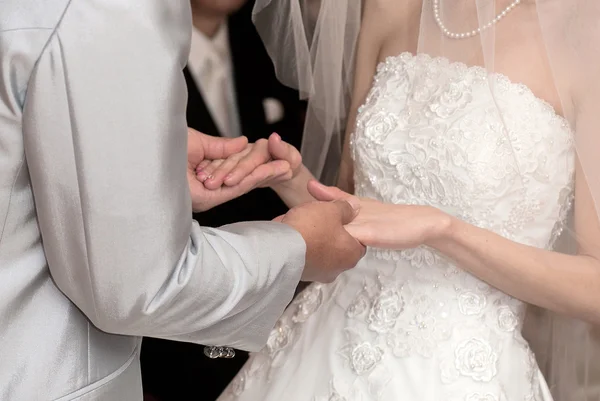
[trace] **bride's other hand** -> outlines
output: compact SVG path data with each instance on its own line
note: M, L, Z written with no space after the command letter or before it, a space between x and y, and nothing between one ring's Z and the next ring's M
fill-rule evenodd
M209 136L189 128L188 133L188 158L187 175L193 210L198 211L204 211L238 197L248 192L266 182L278 173L287 174L290 170L288 163L283 161L262 164L247 175L235 186L220 186L214 189L208 189L202 181L198 179L197 172L200 166L208 166L214 163L218 165L224 164L232 157L238 157L235 155L248 155L252 152L244 153L247 149L247 139L243 137L233 139ZM254 159L261 155L253 155Z
M292 146L284 142L279 135L274 133L267 139L262 139L253 144L249 144L242 152L232 155L224 160L207 161L199 165L197 171L197 178L204 184L207 189L216 189L222 186L234 187L247 180L249 176L265 177L256 187L273 186L289 180L296 175L301 166L301 157L298 151Z
M356 218L345 227L349 233L363 244L370 247L399 250L412 248L426 244L441 237L450 226L451 217L438 209L429 206L389 204L366 198L360 198L360 211ZM314 180L308 183L308 189L312 196L321 201L328 201L346 199L351 195L335 187L325 186Z

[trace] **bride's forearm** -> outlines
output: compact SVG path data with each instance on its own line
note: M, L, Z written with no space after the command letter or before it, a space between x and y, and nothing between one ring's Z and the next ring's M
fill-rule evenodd
M490 231L473 226L457 219L453 220L439 237L427 244L453 260L462 268L499 289L519 299L557 312L579 317L592 322L600 323L600 262L595 257L584 255L569 255L528 246L511 241Z
M285 182L272 187L272 188L289 208L292 208L304 203L315 201L314 197L311 196L307 188L308 182L314 178L314 177L305 166L302 166L300 171L294 179Z

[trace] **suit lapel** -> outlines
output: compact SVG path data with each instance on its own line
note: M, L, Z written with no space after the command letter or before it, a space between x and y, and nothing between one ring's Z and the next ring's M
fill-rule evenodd
M188 90L188 99L186 113L188 126L209 135L216 136L220 136L220 132L210 113L204 100L196 84L187 67L184 70L184 74Z

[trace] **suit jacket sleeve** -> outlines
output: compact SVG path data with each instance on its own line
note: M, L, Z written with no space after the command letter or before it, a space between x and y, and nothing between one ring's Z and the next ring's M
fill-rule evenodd
M293 295L304 263L305 243L298 233L283 225L271 222L232 225L221 229L205 229L192 222L190 196L186 178L186 90L182 69L187 59L191 26L189 0L87 0L83 2L71 2L38 59L28 84L23 116L26 157L34 191L39 222L50 271L58 288L102 330L120 334L149 336L254 350L262 347L272 327Z

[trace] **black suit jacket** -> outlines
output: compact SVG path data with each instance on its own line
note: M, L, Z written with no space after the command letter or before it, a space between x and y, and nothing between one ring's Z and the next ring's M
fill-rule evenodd
M252 142L277 132L288 142L299 148L304 117L304 104L299 101L298 93L281 85L276 79L273 66L250 19L251 3L229 19L229 33L231 53L233 60L235 87L242 133ZM210 360L203 355L203 346L155 339L144 339L142 350L142 373L145 392L150 393L160 401L215 400L245 362L246 354L241 352L232 360ZM215 227L240 221L257 220L270 220L288 210L274 192L268 188L255 190L241 197L206 212L194 214L194 218L203 225ZM189 126L206 134L218 136L219 131L190 73L184 69L188 90L187 121ZM267 124L263 107L264 98L275 98L281 102L285 112L282 120L272 125Z
M229 20L229 33L231 54L234 69L233 74L237 103L242 134L248 137L250 142L267 137L273 132L278 132L284 140L299 148L300 144L302 124L304 116L303 107L296 92L282 85L277 81L272 64L253 26L246 8L234 15ZM270 220L286 212L287 208L275 193L269 189L257 189L241 197L202 213L194 214L194 218L203 225L214 227L241 221L256 220ZM184 71L188 89L188 99L187 116L188 126L210 135L221 135L187 67ZM263 103L266 98L274 98L283 104L284 115L282 120L274 124L267 124Z

